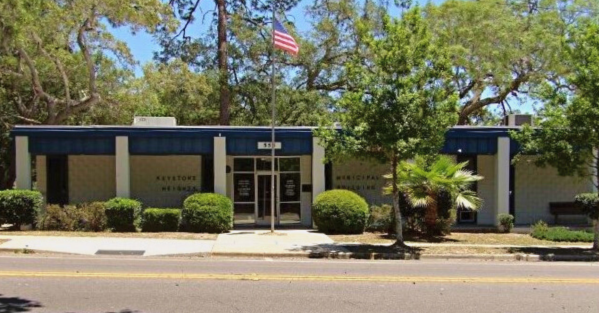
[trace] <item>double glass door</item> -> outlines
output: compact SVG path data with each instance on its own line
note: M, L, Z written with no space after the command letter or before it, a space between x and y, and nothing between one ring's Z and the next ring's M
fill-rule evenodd
M267 224L271 222L272 210L271 206L272 200L272 192L273 192L271 184L273 178L271 174L257 174L257 217L257 222L261 224ZM279 216L278 193L278 187L277 183L278 179L278 175L275 174L274 179L275 179L274 198L275 199L274 212L275 223L279 223L278 216Z
M269 158L251 158L241 157L234 160L233 184L234 218L236 225L269 225L273 216L271 207L273 192L275 201L274 206L274 220L276 224L295 224L301 222L301 174L299 157L278 157L275 162L274 191L271 185L272 181L271 162Z

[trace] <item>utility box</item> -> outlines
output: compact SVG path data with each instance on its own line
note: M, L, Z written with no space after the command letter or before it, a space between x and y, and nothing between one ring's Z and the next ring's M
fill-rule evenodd
M145 117L141 116L139 117L134 117L133 126L147 126L168 127L177 126L176 118L172 117Z
M526 124L532 126L534 126L533 116L528 114L510 114L504 117L504 125L507 126L522 126Z

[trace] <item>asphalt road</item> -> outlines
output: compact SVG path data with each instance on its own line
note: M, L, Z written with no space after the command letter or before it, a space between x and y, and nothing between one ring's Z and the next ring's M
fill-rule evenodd
M366 261L298 260L258 260L179 258L134 258L16 255L0 254L0 313L15 312L283 312L361 312L528 312L599 312L599 263L553 263L434 261Z

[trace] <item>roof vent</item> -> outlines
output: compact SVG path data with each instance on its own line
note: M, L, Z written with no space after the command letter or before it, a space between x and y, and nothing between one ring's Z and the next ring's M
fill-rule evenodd
M177 126L176 119L173 117L134 117L133 126L149 126L168 127Z
M504 117L504 125L507 126L522 126L525 124L532 126L534 126L533 123L533 116L529 114L508 114L510 115Z

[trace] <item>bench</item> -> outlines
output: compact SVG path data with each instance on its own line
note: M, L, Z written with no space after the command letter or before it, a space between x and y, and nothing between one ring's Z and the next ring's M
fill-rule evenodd
M574 202L549 202L549 210L552 215L554 215L554 219L555 219L554 223L558 225L558 215L585 215L580 208L577 207Z

